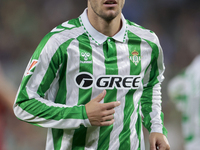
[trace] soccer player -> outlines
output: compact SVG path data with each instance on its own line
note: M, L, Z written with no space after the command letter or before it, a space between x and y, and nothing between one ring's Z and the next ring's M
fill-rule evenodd
M163 124L163 114L161 111L161 85L164 70L162 50L157 37L153 32L125 19L121 12L126 0L88 0L88 7L78 18L67 21L53 29L50 33L46 35L37 48L28 65L18 92L14 106L14 112L19 119L37 126L48 128L46 150L54 149L55 150L80 150L84 149L89 150L104 150L108 149L113 150L123 150L128 149L132 150L145 149L142 128L142 123L150 131L150 144L151 150L169 150L169 145L166 137L167 131Z
M199 94L200 88L200 72L199 68L200 64L200 54L194 58L194 59L191 64L187 66L185 70L181 73L177 75L173 78L170 81L168 85L168 92L171 100L175 103L177 108L182 114L182 132L184 139L184 144L185 150L199 150L200 136L200 92Z

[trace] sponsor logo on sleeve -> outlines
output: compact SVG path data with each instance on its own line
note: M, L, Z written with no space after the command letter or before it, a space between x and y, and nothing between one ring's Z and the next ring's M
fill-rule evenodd
M31 64L30 62L26 70L25 75L26 76L33 74L33 69L37 66L38 62L38 60L34 59L31 61Z

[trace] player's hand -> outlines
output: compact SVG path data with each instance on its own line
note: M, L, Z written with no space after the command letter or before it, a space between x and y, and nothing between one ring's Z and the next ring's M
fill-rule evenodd
M90 122L92 126L108 126L113 124L114 122L114 115L113 115L115 112L114 108L120 105L120 103L119 101L115 102L105 103L98 103L105 97L106 93L106 90L105 90L95 98L93 99L85 105L87 115Z
M152 132L149 137L150 146L150 150L170 150L170 146L166 137L166 136L161 133Z

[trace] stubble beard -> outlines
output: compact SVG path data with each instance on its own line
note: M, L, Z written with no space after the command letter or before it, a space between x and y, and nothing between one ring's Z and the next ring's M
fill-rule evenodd
M118 16L119 12L120 11L118 11L114 13L107 14L102 11L101 10L99 14L96 13L97 15L103 19L108 22L110 22L115 18Z
M92 5L91 6L91 7L93 11L97 16L101 18L107 22L111 22L120 12L118 11L114 13L110 14L112 13L109 14L105 14L107 13L103 12L103 10L100 10L98 13L96 8L98 8Z

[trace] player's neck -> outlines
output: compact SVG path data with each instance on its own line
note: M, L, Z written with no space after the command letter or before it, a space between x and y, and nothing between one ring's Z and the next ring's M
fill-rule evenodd
M102 18L99 17L95 15L88 14L88 18L92 26L98 31L107 36L111 37L113 36L121 29L122 25L121 15L120 13L117 17L110 21L107 21Z

